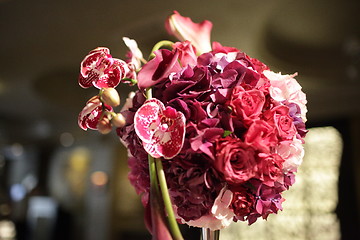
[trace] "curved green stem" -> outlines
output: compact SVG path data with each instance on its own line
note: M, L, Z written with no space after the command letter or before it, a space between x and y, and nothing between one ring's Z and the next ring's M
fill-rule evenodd
M164 203L165 209L167 213L171 235L173 236L174 240L183 240L183 238L180 230L176 220L168 190L165 175L163 168L162 163L160 158L156 158L155 161L158 178L159 183L160 185L160 189Z
M153 49L151 51L151 55L150 53L149 59L151 59L155 57L154 51L159 50L161 48L168 48L172 49L172 47L174 43L170 41L166 40L163 40L154 45Z

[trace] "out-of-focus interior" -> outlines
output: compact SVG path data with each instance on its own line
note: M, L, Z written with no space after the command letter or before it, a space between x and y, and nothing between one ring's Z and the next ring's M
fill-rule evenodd
M82 131L77 124L77 116L89 98L96 94L96 90L85 90L79 87L77 81L80 62L89 51L99 46L107 46L115 58L124 58L127 50L122 40L123 35L135 39L146 57L155 42L165 39L176 40L167 34L163 24L165 19L174 9L198 22L207 19L213 22L212 40L227 46L236 47L267 64L273 71L288 74L299 72L297 78L308 98L308 126L310 130L306 140L306 157L298 173L297 184L287 193L284 211L266 221L259 220L249 228L245 223L235 223L221 234L221 239L327 239L357 239L360 227L360 122L360 2L354 0L300 1L272 0L245 1L241 0L208 1L112 0L104 1L90 0L86 1L0 0L0 240L82 239L86 240L139 239L151 239L144 225L141 201L127 179L127 153L114 133L102 135L94 131ZM199 230L182 226L185 239L199 239ZM121 98L125 99L130 87L121 87Z

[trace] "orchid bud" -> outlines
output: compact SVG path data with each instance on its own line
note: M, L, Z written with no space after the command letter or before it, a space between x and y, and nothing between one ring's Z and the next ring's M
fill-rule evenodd
M125 126L126 122L125 117L120 113L116 114L115 114L112 119L111 122L115 127L117 127L121 128Z
M114 107L118 106L120 103L120 98L118 92L113 88L103 88L101 91L100 96L101 94L101 99L104 103Z
M97 130L102 134L107 134L111 132L112 128L112 126L109 119L106 117L104 117L100 120L99 121L97 125Z

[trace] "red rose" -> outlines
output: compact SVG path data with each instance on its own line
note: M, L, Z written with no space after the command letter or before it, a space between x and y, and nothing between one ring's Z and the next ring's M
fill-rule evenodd
M264 93L260 91L255 89L246 91L243 87L237 86L233 90L230 102L230 106L232 107L233 111L233 115L245 121L245 123L249 124L249 120L251 122L258 119L261 113L265 102L265 98Z
M263 181L264 184L271 187L274 186L274 182L281 176L282 176L282 171L284 159L283 159L277 154L259 154L260 160L258 165L258 169L259 169L257 178Z
M253 205L255 201L255 199L254 195L250 194L248 190L245 188L241 187L237 187L233 189L230 190L233 192L233 198L231 206L237 219L244 221L246 216L249 215L253 208Z
M239 139L228 136L224 138L218 139L216 142L216 152L214 166L224 177L227 182L231 184L237 184L242 183L246 181L255 176L257 169L257 154L255 150L252 146L247 144L243 142Z
M275 146L278 141L276 135L276 131L274 127L274 126L263 120L257 120L252 123L249 128L245 135L245 142L248 144L253 146L258 149L262 152L269 152L271 147Z

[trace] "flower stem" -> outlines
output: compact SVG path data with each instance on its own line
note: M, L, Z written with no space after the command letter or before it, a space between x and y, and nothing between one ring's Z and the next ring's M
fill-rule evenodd
M146 98L147 99L151 99L152 97L152 89L151 88L147 88L145 92Z
M161 48L168 48L172 49L172 47L174 43L170 41L166 40L163 40L154 45L153 49L151 51L151 55L150 53L149 59L151 59L155 57L154 51L159 50Z
M169 194L167 185L165 175L163 168L162 163L160 158L156 158L155 161L158 178L159 184L160 184L160 188L162 195L166 212L167 212L170 230L172 236L173 236L174 240L183 240L183 238L180 230L176 220L172 206L171 200Z

